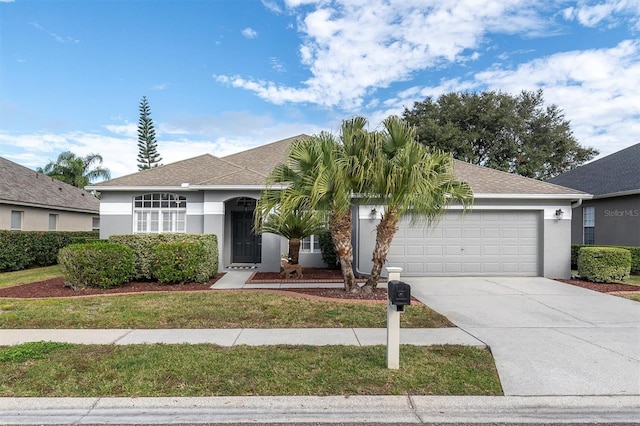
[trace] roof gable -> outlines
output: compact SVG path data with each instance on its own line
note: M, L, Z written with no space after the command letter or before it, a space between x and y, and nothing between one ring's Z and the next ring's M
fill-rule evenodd
M635 191L640 191L640 143L627 148L564 173L548 180L548 182L584 191L596 195L601 195Z
M88 212L97 214L99 210L99 200L91 194L85 191L8 160L0 156L0 202L11 204L24 204L39 207Z

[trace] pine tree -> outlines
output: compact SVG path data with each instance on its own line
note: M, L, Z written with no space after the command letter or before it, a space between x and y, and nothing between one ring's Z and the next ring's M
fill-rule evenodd
M140 171L160 166L162 159L160 155L157 151L157 143L155 135L155 131L147 98L143 96L139 106L140 115L138 127L138 148L139 150L137 159L138 163L138 170Z

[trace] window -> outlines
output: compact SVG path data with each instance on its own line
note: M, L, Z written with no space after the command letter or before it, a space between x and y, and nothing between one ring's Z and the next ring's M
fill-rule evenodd
M49 222L48 229L49 231L53 231L57 230L58 220L58 215L56 214L49 214Z
M11 211L11 230L22 230L23 215L23 211Z
M134 198L133 225L133 233L186 233L186 197L180 195L165 193L151 193L138 196Z
M595 237L594 233L595 225L595 207L583 207L583 244L595 244Z
M301 240L301 252L310 253L320 253L321 251L320 247L319 238L316 234Z
M92 220L92 231L99 231L100 229L100 218L98 217L93 217Z

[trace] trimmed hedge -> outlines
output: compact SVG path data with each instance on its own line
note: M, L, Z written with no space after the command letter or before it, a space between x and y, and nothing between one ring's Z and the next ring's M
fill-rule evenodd
M144 281L151 281L157 279L155 272L156 256L155 247L163 243L186 241L196 241L202 243L206 254L200 259L202 263L200 267L204 273L208 274L207 279L214 276L218 273L218 244L216 235L202 234L167 234L139 234L113 235L109 237L109 241L125 245L133 249L135 254L134 269L133 280Z
M71 244L99 239L99 233L95 231L14 231L0 230L0 271L15 271L34 266L49 266L57 263L58 250Z
M64 277L65 283L74 288L94 287L107 288L116 287L130 281L134 271L134 253L132 249L121 244L100 241L96 242L70 245L61 249L59 253L59 264Z
M575 244L571 246L571 269L577 269L578 265L578 256L581 248L586 247L603 247L622 248L630 251L631 255L631 274L640 274L640 247L634 246L598 246L579 244Z
M631 254L629 250L615 247L584 247L580 249L578 257L578 274L582 277L590 281L597 282L609 282L624 281L629 277L631 266Z
M202 283L206 282L210 277L207 262L203 262L202 259L206 258L206 251L203 243L195 241L181 241L179 242L168 242L158 244L154 249L155 257L154 274L160 284L171 283L197 282Z

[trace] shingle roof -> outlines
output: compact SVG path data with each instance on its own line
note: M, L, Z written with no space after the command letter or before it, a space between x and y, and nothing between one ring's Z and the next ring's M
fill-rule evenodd
M154 186L159 187L180 187L182 183L204 186L223 186L264 185L268 174L277 164L284 162L289 148L294 141L308 136L299 135L294 137L261 146L221 158L207 154L107 181L91 186L97 189L101 188ZM457 178L468 182L475 194L499 194L576 195L581 195L578 191L521 176L474 165L456 160L454 165Z
M0 203L28 205L39 207L95 213L99 213L99 200L88 192L42 174L23 166L0 157Z
M307 136L302 134L294 137L271 143L221 158L207 154L169 164L95 184L91 187L130 187L153 186L181 186L184 182L191 185L220 186L264 185L268 174L276 165L285 161L288 149L293 141Z
M581 192L561 186L514 174L472 164L455 159L454 167L455 173L457 179L468 183L475 194L538 194L536 195L548 194L557 195L580 194Z
M632 191L640 191L640 143L627 148L582 166L548 180L549 182L584 191L596 195L601 195Z

